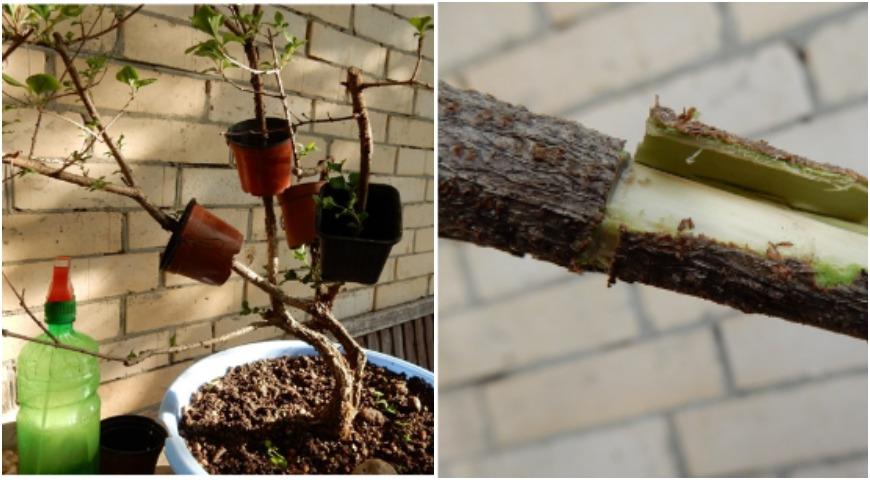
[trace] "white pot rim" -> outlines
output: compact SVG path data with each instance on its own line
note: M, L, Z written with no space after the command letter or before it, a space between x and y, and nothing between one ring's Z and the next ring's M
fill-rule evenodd
M178 426L183 408L188 405L191 395L202 385L226 374L228 368L258 360L276 358L284 356L314 356L318 354L313 347L299 340L276 340L249 344L236 347L205 357L192 365L176 378L165 394L160 407L158 418L166 428L169 434L165 442L165 453L170 466L175 474L185 474L204 475L208 474L192 455L178 431ZM434 376L432 372L398 358L378 352L366 350L368 362L387 369L395 373L403 373L410 377L418 377L434 387Z

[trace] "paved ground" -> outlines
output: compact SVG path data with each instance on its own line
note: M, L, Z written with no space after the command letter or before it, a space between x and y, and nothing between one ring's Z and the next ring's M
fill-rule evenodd
M745 315L721 306L649 287L621 284L607 290L603 275L575 276L551 265L443 240L440 244L440 468L446 475L704 476L715 475L867 476L867 343L761 316ZM766 5L441 4L439 11L441 76L456 85L479 89L538 111L560 115L627 140L631 151L643 135L643 119L655 93L666 106L698 106L705 121L817 159L867 172L867 6L828 4Z

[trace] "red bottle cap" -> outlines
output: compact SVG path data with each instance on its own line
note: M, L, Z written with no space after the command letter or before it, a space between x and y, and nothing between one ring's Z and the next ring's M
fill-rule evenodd
M46 298L46 302L61 302L74 300L74 293L70 278L69 272L71 263L70 257L65 256L61 256L56 258L53 271L52 281Z

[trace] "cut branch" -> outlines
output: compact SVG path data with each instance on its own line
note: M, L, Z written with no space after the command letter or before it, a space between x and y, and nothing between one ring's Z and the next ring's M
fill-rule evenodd
M507 251L516 255L528 254L578 272L584 270L608 272L611 280L637 281L712 300L751 313L761 313L867 339L867 274L866 233L837 227L779 205L717 189L636 164L627 172L622 172L629 156L623 149L623 142L562 119L539 115L476 92L462 91L442 83L439 98L439 235ZM794 231L783 229L794 224Z

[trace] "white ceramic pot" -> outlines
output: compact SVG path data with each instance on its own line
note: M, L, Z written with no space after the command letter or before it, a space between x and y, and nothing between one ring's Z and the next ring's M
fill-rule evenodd
M302 341L294 340L281 340L249 344L237 347L211 355L195 363L182 373L172 384L167 391L160 406L159 419L165 426L169 434L165 442L165 453L171 468L175 474L187 474L204 475L208 474L192 455L178 430L183 408L187 406L193 393L202 385L226 374L228 368L259 360L288 356L317 356L315 349ZM417 377L434 386L434 373L405 361L382 353L366 350L369 363L385 368L396 373L403 373L409 377Z

